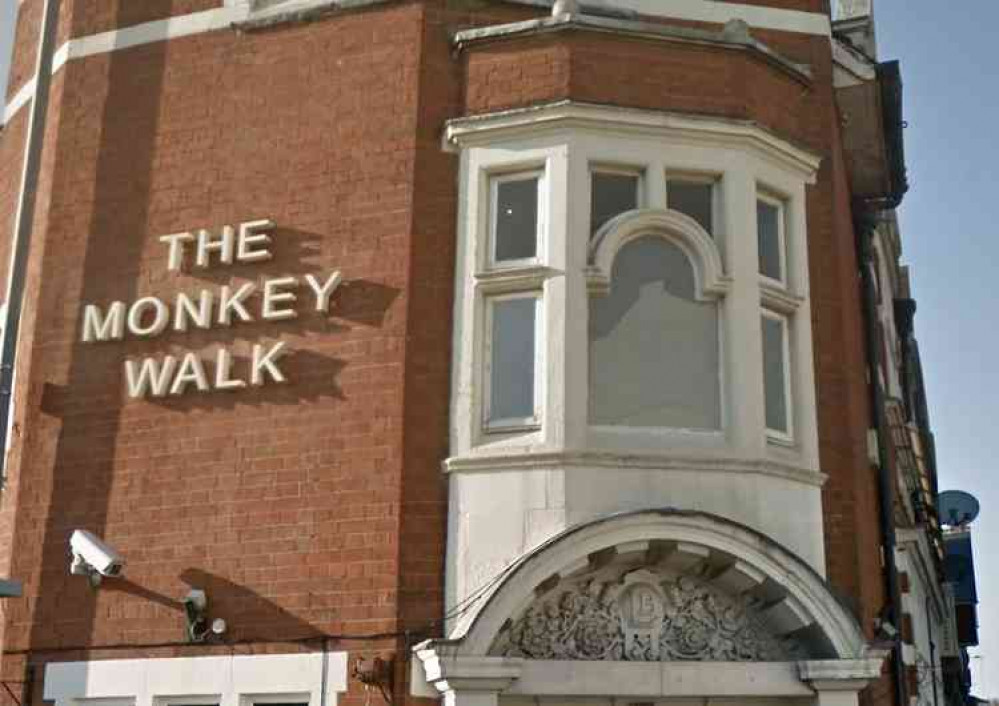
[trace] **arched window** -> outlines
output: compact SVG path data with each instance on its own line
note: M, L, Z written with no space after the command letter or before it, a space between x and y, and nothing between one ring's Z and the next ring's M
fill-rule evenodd
M589 340L589 421L596 425L717 430L721 427L718 306L714 301L698 301L695 269L684 250L659 236L645 235L625 243L614 258L609 292L591 297Z

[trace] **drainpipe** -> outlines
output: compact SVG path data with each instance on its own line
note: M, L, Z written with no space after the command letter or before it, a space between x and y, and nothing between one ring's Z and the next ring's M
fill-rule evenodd
M27 264L36 206L37 191L48 108L54 49L61 0L45 0L37 51L34 96L30 103L27 133L20 191L14 220L12 253L9 267L6 298L6 314L0 347L0 484L6 481L6 459L11 431L12 399L20 322L23 305Z
M931 608L931 599L928 595L925 600L925 608L930 656L930 662L933 691L933 700L934 706L939 706L938 699L936 656L936 646L934 641Z
M896 557L897 538L893 519L892 486L886 442L891 438L888 427L884 396L878 377L877 305L872 267L873 259L873 239L877 224L875 212L868 203L855 204L855 227L860 265L862 304L865 329L866 354L870 380L869 384L871 412L878 438L878 449L879 523L885 545L884 554L889 597L888 614L894 627L898 630L900 613L901 598ZM895 694L898 706L908 706L908 690L905 677L901 640L896 638L892 650L894 665L894 680Z

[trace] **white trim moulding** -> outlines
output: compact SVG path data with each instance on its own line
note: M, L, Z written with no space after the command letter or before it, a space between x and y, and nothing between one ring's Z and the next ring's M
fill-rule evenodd
M458 52L477 43L576 29L674 43L717 46L725 49L747 51L806 85L810 85L812 77L811 69L807 66L793 62L751 36L749 26L743 21L736 19L730 21L719 31L673 26L655 23L585 15L563 15L463 30L455 33L453 41Z
M714 0L596 0L582 3L582 12L589 13L620 16L625 14L722 24L734 19L744 21L752 27L820 36L832 36L832 24L829 17L823 13L790 10ZM545 7L550 7L551 3L537 0L506 0L511 3Z
M191 36L229 28L239 29L241 24L272 21L277 22L294 19L313 9L332 10L349 10L387 2L387 0L292 0L256 11L247 3L232 4L219 8L147 22L129 27L71 39L58 48L53 57L52 74L58 72L71 60L112 52L152 43ZM35 82L33 78L23 86L4 110L4 123L33 97Z
M53 61L53 74L71 60L147 44L219 30L250 21L264 20L322 5L330 5L329 0L294 0L254 12L249 3L232 4L221 8L167 18L117 30L71 39L56 51ZM742 20L751 27L831 37L831 23L825 14L771 8L708 0L603 0L586 6L598 12L618 14L622 12L655 17L724 24L732 20ZM28 81L4 109L4 121L9 120L33 96L33 81ZM340 0L336 5L343 10L375 4L388 0ZM533 0L507 0L518 4L545 5Z
M489 452L449 458L443 464L444 473L460 473L506 471L530 471L560 469L599 468L670 471L675 470L694 470L706 473L715 472L731 473L737 472L769 476L820 487L824 485L829 476L822 472L767 460L747 460L739 458L680 457L670 455L592 451L574 452L548 452L541 451L527 454L517 453L506 454Z
M798 146L751 121L712 117L706 118L662 111L605 106L564 100L546 104L454 119L447 122L443 138L446 149L524 133L537 135L539 129L572 127L602 130L612 128L623 133L684 136L695 142L711 139L712 144L731 144L759 149L765 156L781 160L785 165L804 175L810 184L814 182L822 157L811 150Z
M5 108L3 113L2 122L5 126L13 118L16 113L28 103L34 96L36 85L36 79L32 78L23 85L17 92Z

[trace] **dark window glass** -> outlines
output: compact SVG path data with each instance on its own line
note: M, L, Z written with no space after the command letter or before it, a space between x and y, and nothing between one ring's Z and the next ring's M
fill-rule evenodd
M692 218L710 234L713 234L713 184L678 180L669 180L667 187L667 199L669 208L680 212Z
M539 177L534 176L521 179L505 179L496 183L495 224L495 260L499 262L535 258L537 253Z
M620 214L638 208L638 197L639 177L635 175L593 172L591 182L592 186L591 205L591 235L597 231L610 220Z
M535 370L536 346L535 335L537 300L533 297L501 300L493 304L491 351L490 398L489 419L493 421L532 419L535 415Z
M785 358L785 347L786 325L785 321L767 316L763 316L762 320L766 423L768 429L784 433L789 433L787 389L786 379L787 373L787 362Z
M778 206L765 201L759 200L757 204L758 232L759 266L760 273L774 280L783 281L781 230L780 224L781 210Z

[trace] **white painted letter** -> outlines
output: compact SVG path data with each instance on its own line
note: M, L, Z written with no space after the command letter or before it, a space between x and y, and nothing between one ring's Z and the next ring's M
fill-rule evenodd
M244 322L253 320L243 303L256 289L256 285L252 283L245 283L233 294L229 285L223 285L220 292L220 299L218 317L218 324L227 326L231 325L233 312Z
M264 374L265 370L275 382L281 383L287 380L274 363L278 359L285 354L286 342L279 342L273 345L264 355L264 346L258 344L253 346L251 376L251 384L255 386L264 385Z
M232 226L223 226L221 238L216 241L212 241L210 232L204 229L198 230L196 263L198 267L207 268L210 263L209 254L214 251L220 251L220 261L224 264L232 264L235 245L235 232Z
M283 292L278 288L287 287L295 287L298 283L296 277L286 277L268 280L264 284L264 291L261 317L266 320L283 320L297 317L297 312L293 309L286 308L282 309L275 308L275 305L284 302L294 302L298 299L294 292Z
M326 313L328 309L330 297L340 284L342 277L340 272L336 271L331 274L324 284L320 285L319 281L311 274L306 274L306 281L312 289L316 296L316 311L322 313Z
M151 391L152 396L159 397L166 395L168 387L168 382L176 365L176 359L172 356L166 356L161 363L151 358L143 359L136 370L136 362L131 360L125 361L125 367L129 396L133 398L144 397Z
M189 242L194 240L194 235L189 232L185 232L162 236L158 239L169 246L168 263L167 270L174 271L180 270L183 262L184 248L184 243Z
M134 302L129 311L128 318L128 330L137 337L153 337L163 332L169 321L169 309L160 299L153 297L145 297ZM142 322L145 313L150 308L154 310L154 317L150 325L144 326Z
M271 239L267 231L272 230L276 224L269 220L259 220L240 224L239 229L237 259L242 262L260 261L269 259L273 256L266 246L271 243ZM261 243L264 247L255 250L253 246Z
M199 391L208 391L209 387L203 365L197 354L193 352L189 352L184 357L182 361L170 390L171 395L181 395L191 382L195 383Z
M189 295L182 293L178 293L175 303L174 329L179 332L187 331L191 322L197 327L203 329L209 329L212 322L212 313L213 293L208 290L202 290L199 295L199 300L196 306Z
M125 302L115 301L109 306L106 318L102 314L101 307L94 305L88 305L84 308L82 342L88 342L114 340L122 340L124 333L125 309Z
M215 388L221 390L232 390L242 388L246 386L246 381L239 379L234 379L230 377L232 365L232 357L230 352L224 348L220 348L217 353L216 364Z

